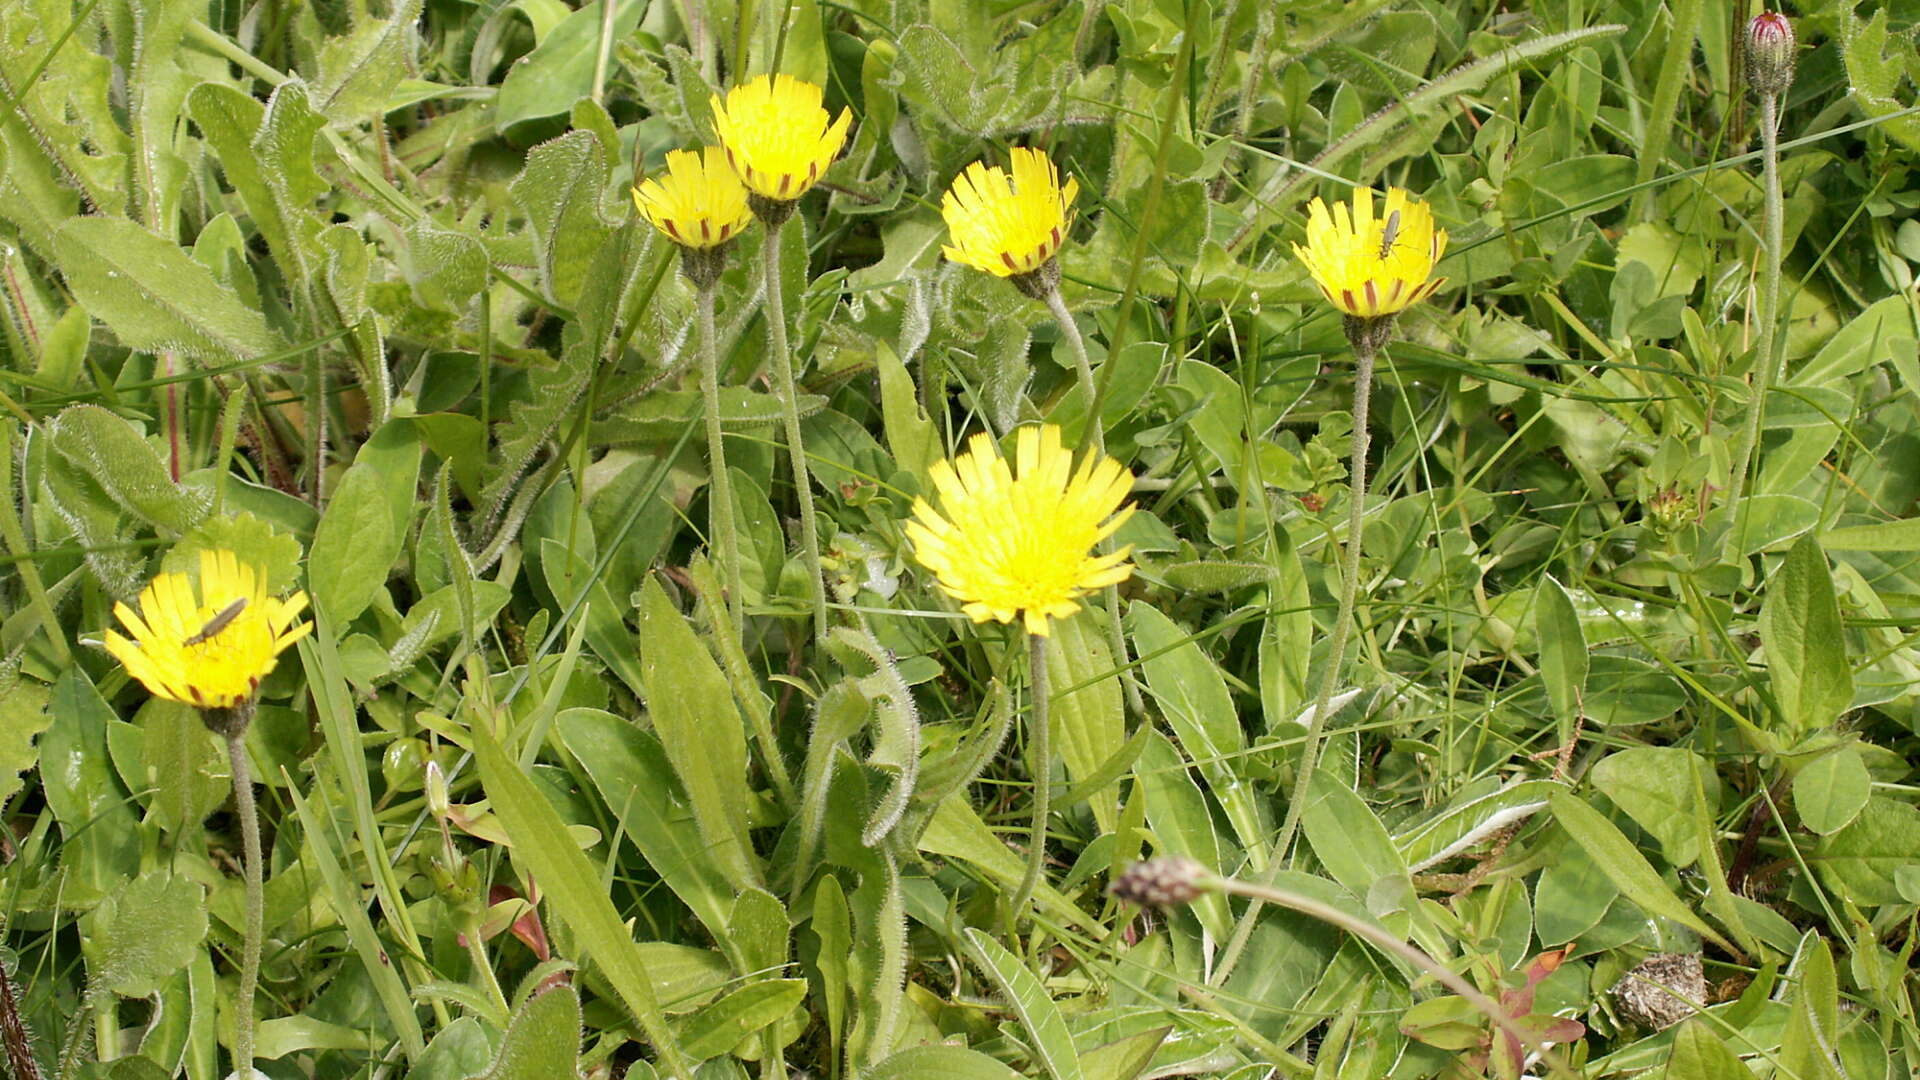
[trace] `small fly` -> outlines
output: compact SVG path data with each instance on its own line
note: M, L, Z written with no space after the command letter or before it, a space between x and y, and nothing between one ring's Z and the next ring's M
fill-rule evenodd
M1382 229L1378 258L1382 260L1389 258L1397 241L1397 237L1400 227L1401 214L1400 210L1394 210L1387 216Z
M230 625L245 609L248 598L242 597L234 601L216 614L196 633L183 642L183 646L193 646L201 644L215 637Z

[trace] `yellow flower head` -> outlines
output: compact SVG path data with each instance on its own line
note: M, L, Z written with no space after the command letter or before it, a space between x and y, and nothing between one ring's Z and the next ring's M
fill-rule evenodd
M701 250L718 247L742 232L752 220L744 188L720 147L706 147L699 152L679 150L667 152L665 174L642 181L633 191L634 202L646 219L679 245Z
M1337 203L1331 209L1318 197L1310 203L1306 246L1294 244L1294 251L1331 303L1345 314L1366 319L1395 314L1428 297L1446 282L1444 278L1429 279L1445 248L1448 234L1435 228L1430 207L1397 188L1388 189L1382 217L1374 218L1374 193L1368 188L1355 189L1351 207Z
M715 126L727 157L745 186L755 194L778 201L795 201L815 183L841 150L851 122L851 111L846 109L832 123L822 104L824 94L820 86L783 74L776 76L761 75L728 91L724 104L717 93L710 99Z
M1011 173L977 161L956 178L943 198L942 212L953 243L943 248L946 258L1001 277L1035 272L1057 253L1073 220L1071 206L1078 192L1077 180L1070 177L1063 189L1055 165L1044 151L1022 147L1012 150Z
M906 528L918 561L934 572L942 589L963 604L963 611L976 622L1009 622L1022 615L1027 630L1042 637L1049 633L1048 619L1069 617L1079 609L1078 597L1131 576L1130 547L1105 555L1092 554L1097 543L1113 534L1134 511L1120 506L1132 487L1132 475L1117 459L1089 457L1075 470L1072 453L1063 447L1057 425L1023 427L1017 435L1016 477L988 434L974 435L967 451L951 462L940 461L929 472L942 509L918 499Z
M139 614L123 603L116 604L115 613L133 636L131 641L110 629L105 632L105 648L136 678L157 696L204 709L230 709L252 699L262 678L274 669L277 655L312 630L312 623L292 624L308 603L304 592L282 600L267 597L262 576L228 550L201 552L198 591L186 573L162 573L141 593Z

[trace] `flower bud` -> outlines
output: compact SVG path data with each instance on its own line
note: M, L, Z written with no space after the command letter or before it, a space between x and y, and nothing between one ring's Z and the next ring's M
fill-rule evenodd
M1784 93L1793 82L1796 57L1796 38L1791 22L1779 12L1764 12L1750 20L1746 36L1747 78L1756 95L1776 96Z
M1135 863L1111 883L1108 892L1122 901L1142 906L1164 907L1191 903L1209 888L1209 875L1199 862L1184 856L1175 855L1153 858Z
M426 764L424 784L427 807L431 815L440 820L445 820L450 812L450 798L445 775L438 762L430 759Z

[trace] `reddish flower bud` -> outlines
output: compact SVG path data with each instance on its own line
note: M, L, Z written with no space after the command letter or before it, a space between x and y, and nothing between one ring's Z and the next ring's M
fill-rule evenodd
M1747 74L1750 85L1757 94L1771 96L1783 94L1793 82L1795 68L1796 38L1791 22L1782 13L1764 12L1750 20L1746 38Z

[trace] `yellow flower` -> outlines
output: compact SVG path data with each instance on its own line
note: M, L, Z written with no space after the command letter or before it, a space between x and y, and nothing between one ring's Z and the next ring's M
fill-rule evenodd
M312 623L292 624L308 603L304 592L282 600L267 597L262 576L227 550L201 552L198 594L186 573L162 573L141 593L139 614L121 602L114 613L134 637L131 641L110 629L105 632L105 648L136 678L157 696L205 709L231 709L252 699L262 678L274 669L277 654L310 632Z
M708 146L697 152L680 150L667 152L665 174L642 181L633 191L634 202L647 220L684 248L703 249L718 247L742 232L752 220L745 189L720 148Z
M1336 203L1331 212L1319 197L1310 203L1306 246L1295 244L1293 250L1331 303L1347 315L1369 319L1395 314L1428 297L1446 281L1429 277L1445 249L1448 234L1435 228L1430 207L1397 188L1388 189L1381 218L1374 217L1374 193L1368 188L1355 189L1351 207Z
M711 99L715 127L726 154L741 180L754 194L778 201L796 200L814 184L839 153L851 124L851 111L846 108L832 123L822 105L823 92L820 86L783 74L776 76L761 75L730 90L724 102L716 93Z
M1044 151L1022 147L1012 150L1011 175L997 167L976 161L954 180L943 200L942 212L953 243L943 248L946 258L1001 277L1035 272L1055 257L1073 220L1071 206L1078 192L1077 180L1070 178L1062 189L1057 169Z
M906 527L917 560L934 572L942 589L963 604L963 611L976 622L1009 622L1022 615L1027 631L1046 637L1050 619L1067 617L1079 610L1078 597L1131 576L1130 547L1105 555L1093 555L1095 545L1113 534L1134 510L1120 507L1132 487L1132 474L1113 458L1089 457L1075 470L1072 453L1063 448L1057 425L1023 427L1017 435L1017 478L986 433L973 436L967 451L952 462L940 461L929 472L942 507L938 510L920 498Z

